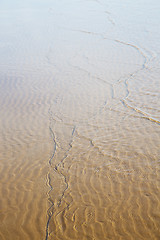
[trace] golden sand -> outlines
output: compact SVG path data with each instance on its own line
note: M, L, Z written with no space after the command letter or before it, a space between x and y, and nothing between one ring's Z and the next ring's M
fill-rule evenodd
M29 1L11 3L7 0L1 3L0 25L1 29L0 38L0 213L0 240L110 240L160 240L160 178L159 174L160 166L159 158L160 152L160 116L159 101L160 47L159 43L160 33L157 27L159 16L159 3L148 1L144 4L137 2L120 3L116 0L112 2L83 0L79 1Z

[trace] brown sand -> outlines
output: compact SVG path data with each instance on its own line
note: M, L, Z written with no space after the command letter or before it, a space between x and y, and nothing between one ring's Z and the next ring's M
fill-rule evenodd
M145 5L137 2L121 3L117 0L111 2L101 1L44 1L35 2L31 0L22 4L17 1L12 5L7 1L1 4L0 28L0 42L0 173L0 239L5 240L60 240L74 239L79 240L142 240L160 239L160 185L159 176L160 164L159 160L160 150L160 116L159 101L160 49L159 41L160 33L157 27L159 2L152 4L148 1Z

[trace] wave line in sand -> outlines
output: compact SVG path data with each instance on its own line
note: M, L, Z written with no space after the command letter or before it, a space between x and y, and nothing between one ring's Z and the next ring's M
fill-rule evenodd
M123 105L131 109L136 112L141 113L139 114L143 115L143 118L149 120L158 124L159 125L160 125L160 121L154 118L140 109L132 106L127 103L126 100L125 101L124 99L120 101L124 104Z

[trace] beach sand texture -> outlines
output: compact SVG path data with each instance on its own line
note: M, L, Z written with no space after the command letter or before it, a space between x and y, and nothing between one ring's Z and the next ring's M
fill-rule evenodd
M0 240L143 240L160 240L160 106L160 30L159 26L160 18L159 12L160 4L158 0L139 1L99 0L42 0L16 1L2 0L0 4L0 224Z

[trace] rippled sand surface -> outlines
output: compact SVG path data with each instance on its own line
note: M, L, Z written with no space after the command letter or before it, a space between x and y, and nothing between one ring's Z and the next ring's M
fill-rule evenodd
M160 30L159 26L160 18L159 12L160 4L158 0L139 1L77 0L51 0L7 1L1 0L0 5L0 224L0 240L7 240L90 240L156 240L160 239L160 113Z

